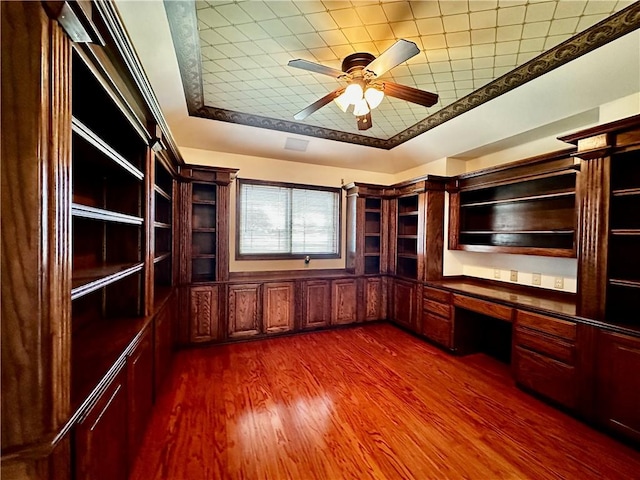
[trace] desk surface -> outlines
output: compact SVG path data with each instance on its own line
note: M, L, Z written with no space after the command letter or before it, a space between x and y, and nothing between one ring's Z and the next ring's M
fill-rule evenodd
M491 300L518 308L520 306L535 310L545 311L552 314L572 317L576 315L576 298L574 294L550 291L531 287L504 285L490 280L475 279L467 277L453 277L445 280L425 282L429 286L446 289L453 292Z

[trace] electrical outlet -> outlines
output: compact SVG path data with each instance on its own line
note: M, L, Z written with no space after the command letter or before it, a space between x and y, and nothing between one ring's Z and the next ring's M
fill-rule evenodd
M516 270L511 270L510 273L510 281L515 282L519 281L518 280L518 271Z
M541 284L541 274L539 273L533 273L532 276L532 285L535 285L540 286Z
M500 279L501 277L501 273L500 269L494 269L494 279Z
M563 289L564 287L564 279L561 277L556 277L554 283L554 288L559 289Z

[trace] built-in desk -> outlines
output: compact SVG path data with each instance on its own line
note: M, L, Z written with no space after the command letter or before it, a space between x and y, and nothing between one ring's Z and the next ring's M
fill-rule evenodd
M501 282L465 277L453 277L442 280L426 282L427 286L443 289L451 292L454 296L454 302L457 297L460 304L462 297L470 297L513 308L522 308L536 312L567 318L574 319L576 314L576 298L575 294L545 290L539 288L505 284Z

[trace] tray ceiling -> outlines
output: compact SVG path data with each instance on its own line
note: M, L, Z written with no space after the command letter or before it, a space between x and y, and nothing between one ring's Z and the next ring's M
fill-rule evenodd
M190 115L389 149L633 30L640 26L640 2L591 0L587 1L503 1L449 1L297 1L210 1L204 2L164 1ZM353 52L368 52L377 56L400 38L415 42L420 50L418 55L384 75L383 79L436 93L441 97L435 106L427 108L387 96L379 107L372 111L373 129L358 131L354 114L343 112L332 102L303 121L293 121L294 114L344 83L330 77L287 67L288 60L301 58L339 69L343 58Z

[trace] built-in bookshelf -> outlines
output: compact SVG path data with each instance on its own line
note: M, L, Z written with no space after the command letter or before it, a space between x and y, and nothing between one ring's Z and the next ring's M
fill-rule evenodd
M216 223L217 215L216 194L217 186L212 183L206 183L192 182L191 206L192 210L191 238L192 242L191 255L192 268L191 273L191 279L192 283L211 282L216 281L216 242L217 238Z
M81 403L94 388L111 367L131 337L121 332L138 328L144 306L144 241L145 237L144 184L148 151L148 134L108 79L102 75L80 50L74 49L72 56L72 203L70 207L72 219L72 334L71 397L73 406ZM96 348L97 338L103 347Z
M616 155L611 160L611 190L609 219L608 266L607 304L606 315L608 320L618 323L640 325L640 304L637 300L640 296L640 257L638 250L640 243L640 177L640 151L636 150Z
M417 194L398 198L397 203L397 225L396 248L396 275L403 277L416 279L418 274L418 228L420 215L419 214L419 197Z
M469 251L514 253L566 257L576 257L576 186L577 172L572 158L565 154L549 155L549 159L534 159L530 162L524 161L512 168L511 172L502 168L490 169L459 180L459 192L454 195L451 203L450 248Z
M173 219L174 179L166 164L159 155L156 155L155 162L154 205L155 216L154 221L154 283L156 292L172 285L173 277L172 267L173 263Z
M382 210L382 198L366 197L365 201L364 263L364 274L379 274L381 269L381 260Z

